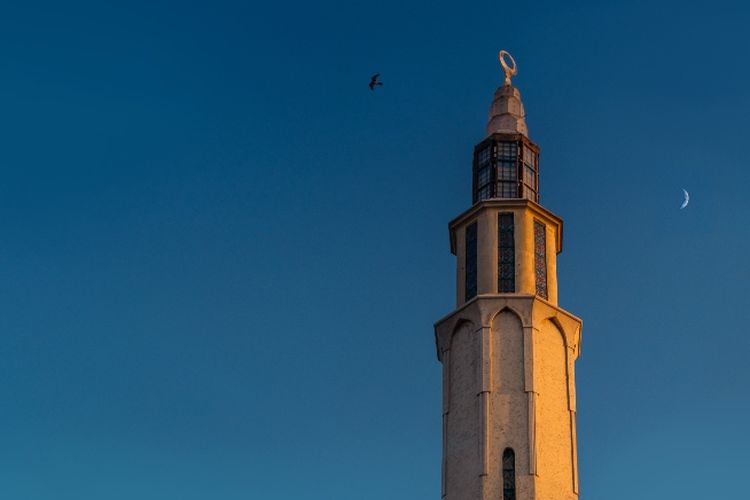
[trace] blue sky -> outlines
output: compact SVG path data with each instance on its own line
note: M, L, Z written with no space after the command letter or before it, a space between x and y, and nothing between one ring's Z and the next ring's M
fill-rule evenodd
M748 125L750 110L747 27L750 11L742 2L416 2L246 2L7 2L0 6L0 235L0 497L12 499L384 499L426 499L440 497L440 365L435 356L432 324L453 309L455 263L448 246L447 222L470 205L472 147L482 140L492 93L503 80L496 53L504 47L516 57L531 138L541 146L541 202L566 221L564 252L559 256L560 304L584 320L582 355L577 365L580 474L583 499L658 499L743 498L750 440L748 262ZM366 82L379 71L385 86L371 94ZM682 187L691 192L691 205L680 212Z

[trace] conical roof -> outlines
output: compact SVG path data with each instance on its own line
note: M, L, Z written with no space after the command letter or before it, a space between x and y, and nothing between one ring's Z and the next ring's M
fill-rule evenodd
M497 89L489 112L489 118L487 128L487 136L496 133L520 133L528 138L528 131L525 119L525 113L519 90L510 84L507 83Z

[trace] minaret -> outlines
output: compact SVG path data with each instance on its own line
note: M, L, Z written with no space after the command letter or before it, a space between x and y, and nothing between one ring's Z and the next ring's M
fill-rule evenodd
M496 90L490 110L486 138L474 148L472 191L473 205L449 223L451 251L457 257L456 310L435 324L437 355L443 366L443 448L442 497L447 500L572 500L578 498L574 364L580 350L581 320L559 307L555 256L562 251L562 220L539 204L539 147L529 139L520 92L510 83L517 65L508 52L500 51L500 61L506 73L505 83Z

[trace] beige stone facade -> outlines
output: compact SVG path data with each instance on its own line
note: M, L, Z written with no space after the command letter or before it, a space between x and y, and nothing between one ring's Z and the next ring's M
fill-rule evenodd
M574 365L580 351L582 321L559 307L555 256L562 251L562 220L532 200L520 198L495 198L478 202L450 223L451 250L457 257L456 310L435 324L437 355L443 366L443 452L442 497L447 500L504 500L503 456L507 448L514 452L513 498L519 500L573 500L578 498L576 427L576 405ZM499 293L499 239L498 218L499 214L513 214L514 288L513 293ZM476 293L467 297L467 228L475 224L476 237L472 244L475 254ZM546 272L546 291L541 293L537 282L541 266ZM544 253L539 250L540 232L544 232ZM505 91L514 99L517 93ZM493 101L493 110L501 106ZM490 119L499 122L496 113Z

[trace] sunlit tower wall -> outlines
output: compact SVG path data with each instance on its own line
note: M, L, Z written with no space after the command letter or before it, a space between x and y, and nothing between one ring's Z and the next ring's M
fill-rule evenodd
M486 138L475 147L472 170L472 206L449 223L451 252L456 256L456 310L435 324L437 355L443 367L443 425L442 498L449 500L566 500L578 498L578 487L574 364L580 351L582 321L558 306L556 255L562 251L563 220L539 204L539 147L529 139L520 93L510 82L516 66L510 55L500 53L506 76L505 83L496 90L490 110Z

